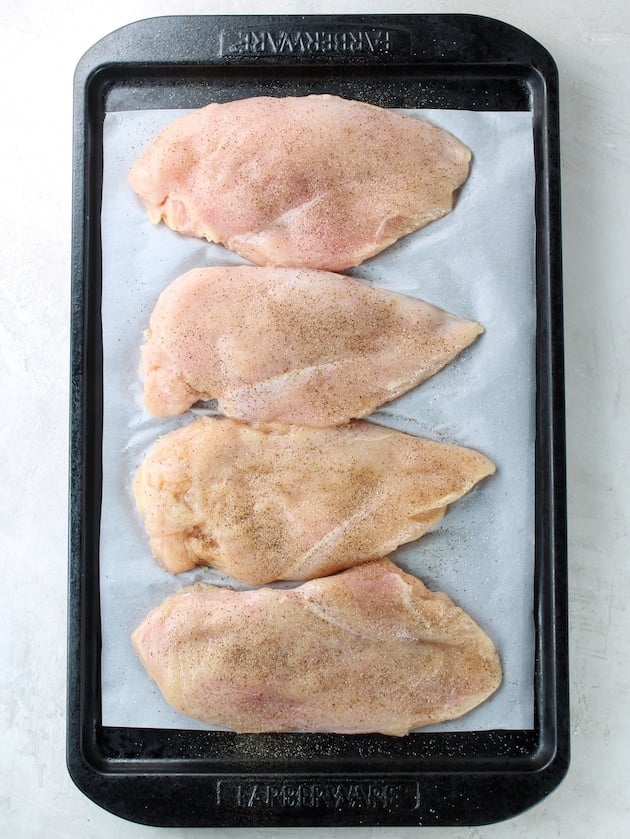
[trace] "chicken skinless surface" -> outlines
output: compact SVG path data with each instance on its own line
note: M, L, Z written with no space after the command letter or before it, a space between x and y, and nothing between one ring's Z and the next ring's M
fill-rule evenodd
M140 197L153 224L162 221L177 232L219 243L257 265L313 267L339 272L361 263L401 238L452 211L457 190L468 177L471 152L448 132L415 118L372 105L324 94L301 97L259 97L210 104L172 122L149 143L129 173L130 186Z
M378 406L395 398L435 374L477 339L483 330L479 324L446 312L421 300L376 288L364 282L330 272L243 266L194 269L177 278L158 296L140 354L145 406L156 417L179 415L197 402L216 398L222 414L254 422L281 422L318 426L338 425L371 414Z
M287 590L265 588L242 592L202 583L183 588L152 611L133 634L132 641L140 661L169 704L180 713L201 721L243 733L295 731L350 733L381 733L400 737L419 727L460 717L489 697L501 683L501 665L492 641L467 614L442 593L431 593L420 580L400 570L386 558Z
M143 517L154 557L171 573L178 573L206 563L242 582L255 586L278 580L307 580L389 554L402 544L419 538L441 519L448 506L496 470L491 460L471 449L421 438L363 421L336 428L320 429L281 425L252 425L227 419L202 417L160 438L139 467L132 485L138 509Z

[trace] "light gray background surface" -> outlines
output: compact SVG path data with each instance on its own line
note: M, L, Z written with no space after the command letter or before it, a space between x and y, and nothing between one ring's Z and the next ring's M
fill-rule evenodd
M628 195L630 191L630 10L625 0L597 3L500 0L470 4L448 0L432 2L261 3L112 0L97 7L81 2L4 2L0 8L0 81L3 107L0 166L4 210L0 230L0 384L3 444L0 448L0 616L0 834L9 837L79 838L164 836L175 837L271 837L298 834L291 830L161 830L128 823L99 809L75 788L65 770L66 554L71 172L72 74L81 54L106 33L133 20L160 14L202 13L423 12L474 12L499 18L528 32L550 50L560 70L566 344L570 573L572 764L565 782L546 800L510 822L478 828L306 829L298 833L308 839L432 836L454 839L493 839L497 837L624 837L630 835L627 754L630 747L628 641L630 633L629 591L630 493L627 477L629 459L630 293L628 286Z

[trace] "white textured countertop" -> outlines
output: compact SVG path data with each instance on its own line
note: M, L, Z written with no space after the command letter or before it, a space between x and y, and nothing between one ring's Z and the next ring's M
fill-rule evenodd
M0 484L0 616L0 835L14 839L167 836L288 836L299 831L272 829L157 829L126 822L100 809L75 788L65 768L65 717L68 417L72 87L73 68L85 50L110 31L134 20L161 14L371 12L474 12L514 24L541 42L555 58L560 75L569 519L572 762L567 778L549 798L510 822L478 828L303 829L299 836L408 837L420 835L474 839L498 837L620 837L630 835L627 758L630 747L628 638L630 634L630 487L627 476L630 465L630 285L629 212L630 174L630 8L625 0L602 3L499 0L495 2L355 3L213 3L148 0L110 0L95 9L90 3L33 1L0 5L0 73L3 109L0 136L0 181L4 203L0 233L0 394L3 408Z

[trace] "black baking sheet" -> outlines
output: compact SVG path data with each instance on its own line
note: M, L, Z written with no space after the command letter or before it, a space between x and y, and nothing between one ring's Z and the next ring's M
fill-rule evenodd
M429 824L482 823L510 816L540 799L560 781L568 762L562 347L556 68L546 52L528 37L498 22L476 16L380 16L376 17L162 17L134 24L107 37L86 54L76 73L73 268L71 526L69 652L68 762L76 784L101 805L132 820L165 825ZM199 107L209 101L262 93L281 95L330 92L390 107L532 112L536 169L536 311L535 606L536 654L534 725L533 729L416 733L400 740L378 736L284 735L246 736L233 733L103 726L101 715L99 541L102 483L103 391L100 206L103 177L103 122L106 113L138 109Z

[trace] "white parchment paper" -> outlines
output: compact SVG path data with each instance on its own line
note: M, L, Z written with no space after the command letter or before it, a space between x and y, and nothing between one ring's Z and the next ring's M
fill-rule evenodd
M483 324L486 333L451 365L429 381L380 410L370 419L407 432L469 446L484 452L496 463L497 473L451 507L442 522L430 534L393 554L392 559L432 588L444 591L477 621L495 642L502 661L505 680L495 696L463 718L424 730L526 729L533 727L534 424L535 392L534 357L535 318L534 215L534 163L531 112L410 111L452 132L473 150L472 170L452 214L411 235L351 273L378 286L420 298ZM191 420L192 414L170 421L153 419L142 407L138 362L142 335L159 292L181 273L196 266L244 262L221 247L180 236L162 225L152 226L127 182L127 173L141 150L160 128L185 111L159 110L109 113L105 118L102 218L103 282L102 300L104 380L103 489L100 548L100 578L102 633L102 711L103 725L202 729L210 728L171 711L138 662L128 639L148 611L181 586L197 580L239 585L208 568L173 577L162 570L152 558L130 489L132 474L158 435Z

